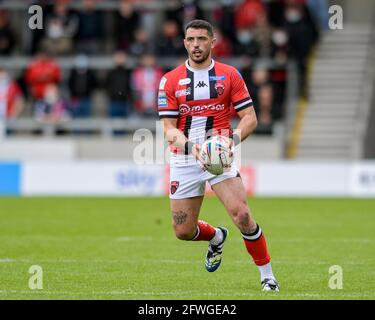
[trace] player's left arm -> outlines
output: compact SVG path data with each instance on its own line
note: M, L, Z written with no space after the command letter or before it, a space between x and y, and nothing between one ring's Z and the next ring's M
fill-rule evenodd
M237 144L244 140L254 131L257 126L257 117L253 106L247 108L242 110L237 113L240 118L240 121L235 129L234 128L233 135L233 139L235 144Z
M231 93L231 99L233 106L239 117L240 121L237 126L233 133L233 140L235 146L247 138L255 129L257 125L257 117L253 106L253 102L245 83L241 75L238 71L234 69L231 75L231 82L232 86Z

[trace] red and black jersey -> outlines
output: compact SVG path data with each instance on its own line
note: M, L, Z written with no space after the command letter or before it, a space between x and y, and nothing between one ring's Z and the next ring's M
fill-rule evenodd
M233 105L234 109L238 112L246 108L254 106L247 88L239 72L234 67L212 60L211 65L205 69L194 69L188 65L188 61L184 64L165 74L160 83L158 98L158 110L160 118L178 118L177 128L184 133L187 138L193 142L201 144L207 137L207 132L226 135L231 134L230 113L230 106ZM171 150L175 153L181 153L178 149L172 146Z

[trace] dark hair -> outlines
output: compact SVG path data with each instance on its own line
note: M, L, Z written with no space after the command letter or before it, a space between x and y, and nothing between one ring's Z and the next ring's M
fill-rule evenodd
M207 30L209 35L212 37L214 36L213 27L210 23L204 20L196 19L197 20L193 20L188 23L185 28L185 35L186 37L186 32L189 28L198 29L205 29Z

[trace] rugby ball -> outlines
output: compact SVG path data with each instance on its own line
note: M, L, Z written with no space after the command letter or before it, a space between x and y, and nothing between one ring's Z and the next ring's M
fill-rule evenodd
M215 135L206 140L201 146L200 151L200 160L206 170L210 173L215 175L219 175L224 172L229 170L232 164L233 160L233 151L230 147L230 141L226 136Z

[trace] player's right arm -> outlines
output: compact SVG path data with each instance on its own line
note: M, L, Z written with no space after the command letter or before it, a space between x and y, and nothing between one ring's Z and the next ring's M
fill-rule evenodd
M169 144L182 149L183 150L187 150L187 153L192 153L196 159L199 159L199 145L195 143L190 142L185 136L177 127L177 119L171 118L161 118L164 133L165 137Z
M164 135L169 144L186 151L184 153L192 153L198 160L199 156L199 145L191 142L186 137L182 131L177 128L177 124L179 115L178 102L175 96L175 88L173 88L172 82L168 77L164 76L161 80L159 87L158 101L158 105L159 117L161 119L163 127Z

